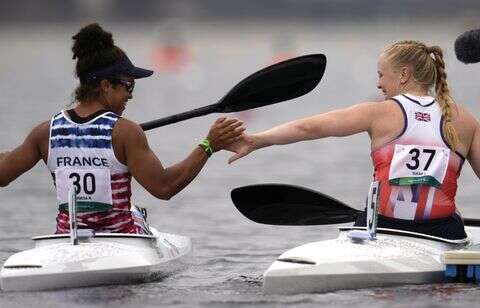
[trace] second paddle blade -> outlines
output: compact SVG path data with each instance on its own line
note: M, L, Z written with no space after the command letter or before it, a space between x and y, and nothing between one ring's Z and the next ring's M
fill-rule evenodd
M265 68L255 73L244 79L231 90L220 102L218 112L228 113L241 111L264 106L295 98L303 95L309 92L315 88L322 78L326 67L326 56L322 54L313 54L295 58L278 63Z
M296 186L281 184L262 184L260 185L253 185L236 188L231 192L231 198L236 207L244 216L253 221L258 223L274 225L319 225L345 223L355 221L358 211L349 207L341 202L330 197L317 192Z

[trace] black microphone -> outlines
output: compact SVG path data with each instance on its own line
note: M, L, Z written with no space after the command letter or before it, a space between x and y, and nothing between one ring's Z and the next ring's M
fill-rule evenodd
M458 37L455 41L455 53L458 60L466 64L472 63L476 63L480 62L480 28L475 30L471 30L467 31Z

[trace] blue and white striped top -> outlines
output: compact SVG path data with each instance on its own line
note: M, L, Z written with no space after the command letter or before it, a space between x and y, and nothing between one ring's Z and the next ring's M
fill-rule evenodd
M109 211L98 207L98 198L91 194L91 199L86 198L82 199L82 193L78 194L77 206L83 206L85 210L77 215L78 225L83 225L99 231L106 232L139 233L140 228L135 224L130 211L131 205L130 201L131 195L131 176L126 165L122 164L115 156L112 144L112 130L120 117L115 113L107 111L84 123L77 123L68 116L64 110L52 117L50 125L49 149L47 165L51 173L55 175L57 171L65 175L64 169L69 169L68 174L84 174L83 181L88 174L95 178L83 186L88 184L91 189L95 184L97 188L107 185L111 191L110 206ZM56 180L57 197L59 204L59 213L57 217L57 233L68 233L68 214L63 207L64 203L65 187L73 187L68 182L75 178L62 176ZM94 180L99 175L106 173L109 177L100 177L104 180ZM110 195L103 193L103 198Z
M48 155L47 166L53 175L58 168L74 168L78 169L101 168L108 168L111 174L128 173L127 166L118 161L114 153L112 143L112 134L113 128L120 117L113 112L107 111L101 114L89 121L84 123L76 123L66 115L65 111L62 111L51 118L50 128L49 151Z
M119 116L112 112L107 112L86 123L80 124L74 122L65 116L64 111L54 116L51 123L50 145L50 149L67 148L86 148L107 149L111 149L111 143L112 129L119 117Z

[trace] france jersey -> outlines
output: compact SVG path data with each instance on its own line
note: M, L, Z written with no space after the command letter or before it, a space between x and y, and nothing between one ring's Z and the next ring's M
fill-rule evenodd
M62 111L51 119L50 127L49 148L47 165L54 178L59 209L56 233L69 233L68 202L68 190L73 187L77 194L77 223L79 227L93 229L98 232L131 233L144 233L142 226L137 222L138 218L131 212L131 176L126 165L118 161L114 153L112 143L112 131L119 117L115 113L106 111L84 123L77 123L67 116L66 112Z

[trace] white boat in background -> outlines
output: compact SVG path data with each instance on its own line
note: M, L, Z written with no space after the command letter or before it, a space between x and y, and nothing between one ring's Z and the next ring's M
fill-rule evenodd
M8 258L4 264L0 274L2 291L32 291L112 284L121 284L150 281L154 279L169 275L185 266L182 259L192 251L192 244L188 237L159 232L152 228L153 235L98 233L91 237L79 238L79 245L72 245L70 235L51 235L34 237L35 248L17 253Z
M464 240L451 240L410 232L377 228L376 240L367 240L355 241L347 235L350 230L365 230L365 227L339 227L340 232L338 238L306 244L292 249L282 254L264 273L264 293L269 294L289 294L323 292L345 289L353 289L411 284L423 284L441 282L445 280L444 275L446 267L442 261L442 256L446 251L464 248L476 244L480 241L480 227L466 227L468 238Z

